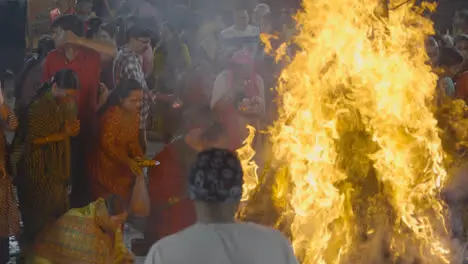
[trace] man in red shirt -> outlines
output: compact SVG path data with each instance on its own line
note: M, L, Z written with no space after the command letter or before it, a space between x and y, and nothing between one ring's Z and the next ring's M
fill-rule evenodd
M45 60L43 68L43 82L49 81L57 71L64 69L71 69L77 74L80 85L78 96L78 118L80 121L81 129L80 134L73 147L73 165L74 181L78 178L80 182L72 182L73 188L76 192L72 192L71 202L73 207L86 205L88 202L86 198L77 196L73 194L89 193L82 189L87 185L84 179L86 179L84 169L86 165L82 162L85 158L89 141L92 137L98 103L98 95L100 87L101 61L100 53L109 58L113 58L116 53L116 48L114 44L106 42L105 43L83 38L84 33L83 22L77 17L73 15L63 15L54 20L52 27L52 34L57 48L49 53Z
M58 0L57 3L57 8L51 10L50 15L50 22L52 23L58 16L68 14L74 14L75 12L74 8L75 2L74 0Z

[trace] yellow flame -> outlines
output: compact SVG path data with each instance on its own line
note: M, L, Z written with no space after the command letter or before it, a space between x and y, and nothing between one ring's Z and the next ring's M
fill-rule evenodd
M438 135L437 124L430 107L436 84L436 77L425 63L427 59L423 49L426 36L433 32L432 23L418 13L412 2L390 1L389 17L383 17L382 0L303 0L303 10L296 16L301 31L294 41L301 49L292 62L281 74L278 91L281 102L279 118L270 131L276 162L286 163L289 180L293 185L289 193L280 188L274 194L276 200L289 201L293 217L290 229L296 254L307 264L354 263L374 263L364 258L350 263L351 251L367 254L361 247L358 217L355 213L356 193L362 192L355 183L369 181L370 164L380 187L379 191L383 197L377 206L387 208L390 213L378 216L391 224L390 228L376 225L363 232L369 235L388 233L388 246L393 257L406 262L417 258L423 263L449 263L448 236L444 221L443 204L437 199L439 190L446 181L447 174L442 164L444 155ZM245 189L251 191L256 178L249 176ZM244 155L244 166L252 166L250 153ZM347 148L340 145L346 140L351 142Z
M254 160L255 153L256 153L252 145L255 137L255 127L248 125L247 128L249 130L249 134L247 138L243 142L243 146L237 150L237 154L241 162L244 174L244 179L243 190L242 201L246 201L251 196L252 192L256 187L258 185L259 181L257 173L258 167Z
M270 40L273 39L279 39L279 37L272 34L262 33L260 35L260 40L264 45L264 49L263 47L264 52L268 55L272 53L273 52L273 48Z

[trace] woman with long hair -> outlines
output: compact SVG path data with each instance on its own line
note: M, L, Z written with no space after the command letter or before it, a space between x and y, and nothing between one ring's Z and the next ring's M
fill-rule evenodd
M16 111L17 113L26 107L30 102L42 85L41 81L42 77L42 71L43 63L47 55L50 51L54 49L54 40L49 36L42 36L38 42L38 47L36 55L27 60L22 70L16 79L15 92L16 103L15 104Z
M150 79L154 80L155 86L155 90L159 93L167 95L170 94L175 94L179 95L182 77L191 67L191 59L188 47L180 37L180 32L173 26L169 23L164 23L162 27L161 40L154 49L154 58L152 75ZM159 121L158 131L162 134L164 142L169 143L174 133L179 128L180 113L180 109L173 107L173 102L160 103L162 104L157 104L153 111L155 119Z
M110 94L107 100L98 111L99 121L99 128L96 137L97 141L94 145L94 149L89 157L89 171L93 200L104 197L113 193L122 196L126 201L130 200L133 184L137 176L141 175L142 171L138 161L142 159L144 155L139 140L139 111L143 93L142 89L137 81L132 79L128 79L121 82Z

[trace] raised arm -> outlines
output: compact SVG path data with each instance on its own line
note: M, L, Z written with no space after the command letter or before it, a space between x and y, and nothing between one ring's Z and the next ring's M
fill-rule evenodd
M69 31L65 31L62 38L57 41L56 45L61 46L67 44L72 44L82 46L94 50L99 53L106 55L112 58L116 55L117 51L116 45L109 41L99 41L76 36L73 32Z
M117 49L115 44L111 42L104 41L100 41L89 39L78 37L77 38L77 44L84 47L97 51L99 53L109 56L110 58L114 58L117 52Z

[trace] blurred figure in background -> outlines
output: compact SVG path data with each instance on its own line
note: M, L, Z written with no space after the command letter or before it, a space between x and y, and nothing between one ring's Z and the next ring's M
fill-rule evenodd
M72 14L76 13L75 12L75 6L76 0L58 0L56 1L56 5L57 7L50 11L50 19L51 25L55 19L61 15Z
M464 61L454 79L456 86L456 91L457 97L462 99L468 102L468 62L467 58L468 54L468 35L460 34L455 39L455 46L461 53L464 57Z
M468 12L467 8L462 10L458 10L455 14L453 18L453 23L452 36L456 37L461 34L468 34Z
M97 35L99 31L100 27L103 22L102 22L101 18L95 17L91 18L90 18L85 21L85 37L88 39L97 39Z
M215 12L203 16L204 20L199 28L197 35L197 57L199 60L203 60L209 63L213 68L217 70L219 68L217 64L218 62L218 56L221 50L220 32L226 27L220 14Z
M437 40L433 37L432 36L428 38L425 43L425 48L428 56L430 60L430 64L434 67L436 67L439 57L439 46Z
M437 66L438 70L440 70L438 86L437 96L439 100L438 105L441 106L442 102L445 98L454 99L456 96L456 92L455 85L453 79L459 70L462 65L464 59L462 53L456 49L452 47L441 47L440 50L440 58L438 59Z
M103 83L110 92L115 88L114 84L113 67L113 60L106 57L106 55L101 54L102 67L101 76L101 83ZM98 31L94 36L94 38L100 41L108 42L116 44L116 26L112 23L105 23L100 26Z
M86 28L87 22L90 18L96 17L96 15L93 11L93 0L77 0L76 3L75 11L75 15L85 24L85 28Z
M253 11L252 20L252 24L257 27L260 27L263 18L266 14L271 12L270 8L267 4L263 3L257 4Z
M161 94L168 95L174 95L179 96L180 94L183 76L191 68L191 58L188 47L180 38L179 32L174 26L169 23L165 23L162 28L160 43L156 46L154 54L154 61L153 78L156 84L155 91ZM159 125L158 129L162 136L164 142L168 143L171 139L175 132L179 127L180 123L181 109L173 107L173 101L168 101L154 106L157 108L155 112Z
M151 207L152 207L145 233L145 255L153 243L165 237L178 232L194 224L196 220L195 212L193 202L188 198L187 177L191 165L195 160L197 152L214 145L220 142L224 139L221 126L214 124L209 107L205 107L185 113L183 133L169 144L165 146L163 150L154 156L154 160L158 161L162 164L149 170L149 190Z
M201 61L190 71L187 74L184 79L183 88L180 94L180 99L184 104L184 108L187 112L193 109L199 109L203 107L209 107L213 88L213 83L215 79L212 69L208 63L204 61Z
M233 151L237 149L242 145L242 141L248 136L247 124L254 126L258 129L260 124L260 120L264 119L265 109L265 95L263 79L257 74L254 68L255 64L252 54L245 51L238 51L232 56L228 68L219 74L214 82L210 105L217 121L223 125L229 139L229 149Z
M258 48L259 42L259 37L260 31L258 27L253 26L249 24L250 18L247 9L242 6L238 6L234 12L234 25L226 29L221 32L222 49L221 54L221 59L227 61L236 51L241 50L246 50L253 54L255 54Z
M38 41L38 46L37 53L33 57L26 61L25 65L20 73L16 79L15 94L15 109L17 114L27 107L42 85L42 75L44 63L46 57L49 52L54 49L54 40L49 36L42 36Z

